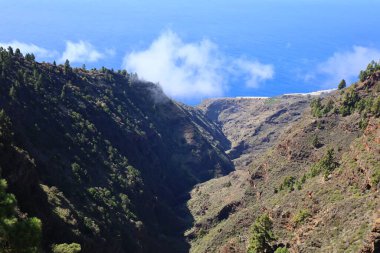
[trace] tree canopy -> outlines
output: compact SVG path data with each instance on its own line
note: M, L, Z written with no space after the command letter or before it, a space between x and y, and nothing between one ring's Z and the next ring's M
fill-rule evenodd
M249 243L248 253L257 253L272 252L272 248L271 244L275 239L275 237L272 230L273 226L273 222L272 221L267 214L263 214L256 219L251 229L252 236L251 237Z

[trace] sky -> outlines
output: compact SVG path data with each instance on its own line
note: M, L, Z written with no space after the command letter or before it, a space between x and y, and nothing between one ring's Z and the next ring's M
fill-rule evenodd
M203 99L211 97L260 96L274 96L286 93L305 92L335 88L342 78L349 83L355 82L359 72L372 60L380 60L380 30L376 28L379 21L380 0L233 0L184 1L180 0L110 0L106 1L94 0L27 0L0 0L0 46L20 48L22 52L34 53L38 61L63 63L68 58L73 66L102 67L121 69L137 73L139 78L159 84L170 97L188 104L197 104Z

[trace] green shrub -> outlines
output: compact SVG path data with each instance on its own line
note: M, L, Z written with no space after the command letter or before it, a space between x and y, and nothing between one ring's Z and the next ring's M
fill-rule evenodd
M380 166L376 166L378 167L375 167L371 177L371 183L375 186L379 184L380 182Z
M324 176L326 180L328 176L335 168L337 168L339 164L336 161L336 159L334 155L334 150L331 148L327 150L326 154L322 157L320 161L313 165L310 172L310 177L314 177L320 174L322 172Z
M360 99L360 98L355 90L353 86L351 86L344 94L342 102L340 111L342 115L342 116L346 116L352 114L354 111L356 107L356 103L358 103Z
M351 112L349 108L344 106L341 106L339 110L339 113L343 116L347 116L351 114Z
M355 107L355 109L360 113L362 113L366 108L366 100L364 99L359 100L356 104Z
M131 202L129 198L126 194L120 193L119 196L120 200L119 205L127 216L131 218L135 219L137 218L135 214L130 210L131 206Z
M72 163L71 166L72 171L77 181L80 182L83 180L81 179L87 179L87 174L88 174L87 170L83 168L77 163Z
M294 186L296 182L296 178L292 176L289 176L285 177L282 183L279 188L281 190L286 189L290 190L288 191L290 192L294 190Z
M84 217L84 220L83 220L85 227L93 233L95 234L99 234L100 230L99 226L95 223L95 221L88 217Z
M321 102L323 100L320 98L316 98L318 99L313 99L310 104L311 110L311 112L314 117L318 117L318 118L322 116L322 114L323 106Z
M52 246L52 252L55 253L79 253L81 250L81 245L77 243L72 243L70 244L64 243L62 244L57 244Z
M311 217L311 215L309 211L304 209L300 210L293 218L293 223L297 226L303 223L307 218Z
M359 122L359 128L363 130L367 127L369 120L368 122L368 118L361 118Z
M106 188L98 187L92 187L88 189L88 192L94 200L95 200L99 203L104 204L109 207L116 207L116 201L114 196L111 191Z
M310 104L311 110L312 115L319 118L326 115L331 111L334 109L334 101L331 99L329 99L325 105L322 104L322 100L319 96L319 98L313 99Z
M321 144L319 140L318 135L314 135L312 141L312 146L316 148L318 148L322 145Z
M371 108L371 112L377 117L379 117L380 115L380 97L377 97L373 102L373 104Z
M324 115L328 114L332 109L333 111L334 105L334 104L333 100L329 99L327 103L324 107L322 111L323 116Z
M137 186L138 185L142 184L141 174L139 170L135 169L133 166L129 165L127 167L127 182L129 187L133 188Z
M285 247L280 247L276 249L274 253L289 253L289 250Z
M366 70L364 70L360 71L359 77L360 81L364 81L371 75L375 72L379 70L380 70L380 62L378 63L374 61L371 61L367 66Z
M273 222L272 221L267 214L263 214L256 219L251 229L251 233L252 233L249 243L248 253L258 253L271 252L272 248L271 244L275 239L275 237L272 231L273 226Z

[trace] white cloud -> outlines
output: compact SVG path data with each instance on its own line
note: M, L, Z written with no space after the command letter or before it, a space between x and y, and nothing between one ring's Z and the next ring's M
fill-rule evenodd
M272 72L268 71L267 65L263 65L257 61L253 62L246 60L229 59L220 52L216 44L209 40L205 39L199 42L193 43L184 43L179 36L171 31L166 31L159 36L147 49L127 54L124 58L123 67L129 71L138 73L139 76L146 80L154 82L159 82L165 93L172 97L188 99L215 96L221 96L229 88L226 84L229 78L234 75L248 75L247 86L252 87L257 87L260 82L270 78L273 74L273 67Z
M340 80L344 79L349 82L356 81L360 70L365 69L369 62L373 60L379 61L380 57L380 50L374 48L359 46L353 46L352 50L343 52L336 52L324 62L320 63L318 66L315 74L309 74L309 76L315 76L320 75L324 76L326 80L324 84L327 86L335 87Z
M15 50L15 49L19 48L22 53L33 53L36 57L41 58L53 58L57 56L58 52L53 50L49 50L30 43L26 43L20 42L16 40L14 40L10 42L0 42L0 46L6 49L10 46Z
M239 59L235 61L235 66L239 69L247 73L246 84L247 87L258 88L259 84L266 80L272 79L274 75L274 69L273 65L265 64L263 64L257 61L249 61L241 59Z
M66 48L58 62L63 62L67 59L71 62L83 63L88 62L95 62L106 57L108 55L112 56L116 53L112 50L107 49L104 53L97 50L96 50L94 46L88 42L80 40L80 41L76 43L71 41L67 41L66 44Z
M101 59L114 56L116 53L114 49L106 49L102 52L96 50L94 46L88 42L80 40L80 41L76 43L71 41L67 41L65 51L61 53L55 50L50 50L36 45L31 43L25 43L14 40L10 42L0 42L0 46L6 49L10 46L14 49L19 48L22 53L33 53L37 58L50 59L58 59L58 62L63 62L68 59L72 62L82 63L89 62L95 62Z
M200 42L186 44L173 32L167 31L152 43L148 49L138 52L133 52L125 56L123 66L130 71L135 72L144 79L155 82L159 82L165 92L170 96L183 98L198 97L216 95L221 95L225 89L223 77L221 71L221 61L215 44L208 40L204 40Z

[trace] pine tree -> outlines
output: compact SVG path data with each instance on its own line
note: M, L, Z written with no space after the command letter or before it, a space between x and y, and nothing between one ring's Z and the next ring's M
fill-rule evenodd
M273 226L273 222L272 221L267 214L266 214L259 216L256 220L251 229L252 233L249 243L248 253L258 253L273 252L272 249L271 242L275 240L275 237L272 231Z
M64 74L66 75L70 73L71 71L71 67L68 59L67 58L64 64Z
M313 99L310 104L311 110L311 112L314 117L318 117L318 118L322 116L322 114L323 106L321 102L322 100L319 96L317 99Z
M24 56L22 55L20 50L18 47L15 51L15 56L20 57Z
M0 144L2 145L10 142L13 135L11 128L12 126L10 119L6 114L3 108L0 111Z
M32 61L31 62L35 61L35 57L33 53L31 54L28 53L25 55L25 59L28 61Z
M346 81L343 79L342 79L338 86L339 91L340 90L346 87Z
M316 148L319 148L321 144L319 140L318 135L314 135L313 139L312 140L312 146Z
M0 247L4 252L17 253L21 252L34 253L40 252L39 248L41 237L42 225L40 220L34 217L30 218L19 218L16 211L17 202L14 195L6 192L7 187L7 183L4 179L0 179Z
M8 48L8 52L10 56L13 56L14 54L13 49L10 45Z

